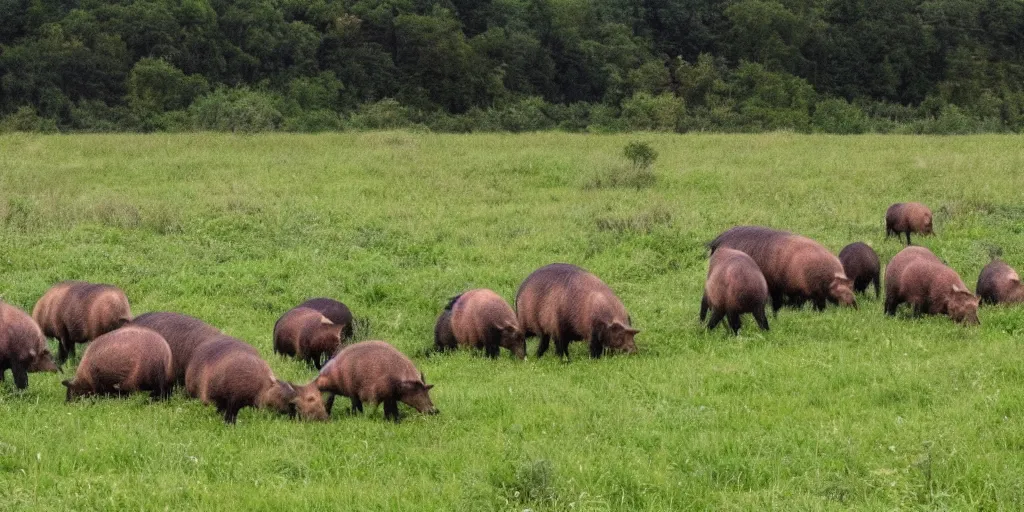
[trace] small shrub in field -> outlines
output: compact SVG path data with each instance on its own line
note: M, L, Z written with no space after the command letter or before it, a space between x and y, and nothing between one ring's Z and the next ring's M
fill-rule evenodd
M832 98L818 102L815 106L812 118L812 124L815 130L827 133L842 134L855 134L864 133L868 128L867 118L862 109L849 103L845 99L837 98Z
M623 155L630 160L635 169L649 169L658 156L657 151L646 142L632 141L625 146L623 150Z
M631 188L640 189L652 186L657 182L657 176L653 171L652 166L658 155L657 151L646 142L632 141L623 148L623 156L631 162L629 166L617 166L591 177L584 185L584 189L619 188Z
M395 129L407 127L411 124L409 110L395 99L387 98L375 103L361 105L357 111L351 115L351 124L357 128L374 130L387 129Z

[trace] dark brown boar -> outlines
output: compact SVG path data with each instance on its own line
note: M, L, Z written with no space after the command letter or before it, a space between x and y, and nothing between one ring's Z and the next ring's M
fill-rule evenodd
M932 212L925 205L915 202L907 203L897 203L892 205L887 209L885 218L886 222L886 239L895 234L899 239L901 233L906 233L907 245L911 244L911 233L919 233L923 235L933 235L933 219Z
M749 255L757 264L766 279L774 314L786 303L800 307L809 299L817 310L823 310L829 302L856 307L852 281L846 275L838 258L820 244L809 238L783 231L757 226L740 226L727 230L708 244L712 254L720 247L736 249Z
M726 316L730 327L736 335L741 327L740 314L751 313L762 330L769 330L769 326L765 313L765 306L769 297L767 283L762 273L752 258L743 252L727 248L719 248L710 258L709 269L701 304L700 319L703 322L709 309L713 312L707 328L712 331Z
M890 316L895 315L899 305L906 302L912 305L915 314L945 314L958 323L973 325L979 324L977 312L980 299L969 291L957 273L952 269L945 265L926 249L913 247L909 247L896 255L887 266L885 282L886 289L885 312Z
M631 320L621 301L607 285L594 275L581 268L571 264L555 263L543 267L530 274L519 287L516 297L516 308L520 326L526 337L539 336L540 340L536 356L541 357L547 350L551 338L555 340L556 354L568 360L568 346L571 341L589 340L590 356L597 359L608 349L630 353L636 352L634 337L639 331L631 327Z
M979 276L975 292L980 296L982 302L987 304L1010 303L1024 302L1024 289L1021 285L1019 276L1015 270L1002 260L995 259L984 267Z
M0 381L2 381L7 369L11 370L16 388L24 390L28 384L28 372L57 372L58 368L52 358L44 336L37 324L29 315L13 305L0 301Z
M39 299L33 310L33 317L39 325L46 336L55 337L60 341L57 361L60 365L70 356L74 355L76 344L89 342L101 335L121 327L131 321L132 317L127 297L122 290L112 285L87 283L82 281L65 281L52 287Z
M312 383L305 385L296 385L277 379L266 362L261 358L255 348L239 340L222 334L203 343L194 350L186 372L186 389L189 395L207 404L213 404L224 417L225 423L235 424L239 410L245 407L265 408L293 416L297 414L300 418L322 420L327 418L320 392Z
M455 345L484 350L487 357L496 358L499 353L499 348L507 348L516 358L525 359L526 353L526 342L515 313L505 300L489 289L475 289L466 292L452 299L442 316L447 317L451 339L448 344L454 341ZM444 348L438 345L437 336L438 327L435 327L435 345Z
M341 348L343 337L343 326L335 324L319 311L306 307L299 306L285 313L276 323L274 329L274 349L275 353L291 356L310 363L318 369Z
M847 277L853 281L854 292L865 292L868 286L873 283L876 294L876 298L880 296L880 260L876 252L869 246L862 242L855 242L844 247L839 254L839 259Z
M65 380L61 383L67 388L66 400L70 401L79 396L125 394L148 390L152 399L163 399L169 396L174 378L171 349L160 334L147 328L129 325L97 337L86 349L73 380Z
M333 299L327 298L313 298L302 303L297 307L307 307L318 311L330 320L334 324L343 326L344 340L350 340L353 336L353 316L349 308L343 303Z
M451 319L452 313L451 309L452 305L459 297L454 297L446 308L442 312L435 325L434 334L434 346L436 351L441 352L457 349L458 343L452 329Z
M132 325L149 328L160 334L167 342L171 350L175 383L182 386L185 382L186 371L194 350L202 343L221 335L221 331L197 318L179 313L169 312L150 312L139 316L133 320Z
M313 382L317 388L330 394L326 408L329 415L337 394L350 398L352 414L363 413L363 403L384 404L384 417L397 423L400 419L397 402L403 402L422 413L434 415L438 412L430 399L429 391L434 386L426 384L422 373L418 371L410 359L386 342L380 341L365 341L346 346L322 368L319 375Z

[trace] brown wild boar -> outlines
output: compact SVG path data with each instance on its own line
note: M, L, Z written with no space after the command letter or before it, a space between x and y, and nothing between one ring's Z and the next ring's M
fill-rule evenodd
M857 306L853 290L853 283L846 275L839 259L820 244L809 238L783 231L757 226L739 226L725 231L708 244L712 254L720 247L736 249L749 255L757 264L765 278L775 315L785 302L800 307L809 299L817 310L824 310L828 302L836 303L842 306Z
M133 320L132 325L148 328L157 332L165 339L171 350L175 383L182 386L185 382L186 369L194 351L200 344L221 335L221 331L199 319L183 314L171 312L150 312L139 316Z
M987 304L1010 303L1024 302L1024 289L1021 285L1019 276L1013 268L1003 261L996 259L984 267L979 276L975 292L980 296L982 302Z
M7 369L11 370L16 388L23 390L28 386L28 372L57 372L58 368L52 358L44 336L37 324L29 315L13 305L0 301L0 381L2 381Z
M73 380L65 380L61 383L67 388L66 400L70 401L79 396L123 394L149 390L152 399L164 399L170 395L173 378L172 354L168 344L160 334L150 329L129 325L97 337L86 349Z
M907 245L911 244L911 233L919 233L923 235L933 235L933 219L932 212L925 205L915 202L907 203L897 203L892 205L887 209L885 217L886 225L886 239L893 235L899 238L901 233L906 233Z
M341 348L343 337L343 326L332 323L329 319L318 311L307 307L297 307L283 314L274 326L274 352L307 361L318 369Z
M458 343L452 329L451 319L452 311L451 312L452 303L459 298L454 296L442 312L435 325L434 334L434 347L436 351L440 352L457 349Z
M631 327L631 319L621 301L607 285L594 275L575 265L560 263L553 263L536 270L523 281L516 294L516 308L520 327L526 336L540 336L540 341L536 356L541 357L548 348L550 339L554 338L557 355L567 359L569 342L584 340L589 341L590 356L599 359L606 349L635 354L636 348L634 338L639 331Z
M205 342L194 350L186 372L186 389L189 395L207 404L213 404L224 417L225 423L235 424L239 410L246 407L264 408L304 419L325 420L327 416L319 389L311 384L296 385L277 379L267 364L253 347L232 337L221 335Z
M862 242L856 242L848 245L839 252L839 259L847 277L853 281L854 292L865 292L868 286L873 283L877 298L880 294L880 260L876 252L869 246Z
M707 328L712 331L726 316L730 327L736 335L741 327L740 314L751 313L762 330L769 330L769 326L765 313L765 307L769 296L766 280L757 265L750 256L740 251L727 248L719 248L710 258L709 270L700 307L700 320L703 322L709 309L713 312Z
M451 332L451 337L447 340L438 340L437 333L439 328L435 326L435 347L440 350L462 346L478 349L483 349L488 357L495 358L499 355L499 348L506 348L517 358L524 359L526 355L526 342L515 313L505 300L489 289L473 289L453 298L442 314L450 324L447 330Z
M132 317L127 297L122 290L112 285L87 283L82 281L65 281L50 288L39 300L34 307L32 315L46 336L57 338L59 342L57 364L62 364L70 356L74 355L76 344L89 342L101 335L119 328L131 321Z
M313 298L304 302L296 307L305 307L313 309L319 312L329 319L332 323L343 326L344 340L351 340L353 336L353 316L349 308L343 303L333 299L327 298Z
M895 315L898 307L905 302L910 303L915 314L943 314L960 323L975 325L979 323L977 312L980 300L968 290L959 276L954 270L941 263L930 251L926 254L918 247L909 247L896 255L887 266L885 282L886 291L885 312L891 316Z
M438 411L430 400L429 391L434 386L426 384L422 373L418 371L411 360L388 343L381 341L363 341L345 347L321 369L320 374L313 382L321 391L329 393L326 409L329 415L337 394L351 399L351 410L353 414L363 412L363 403L384 404L384 418L395 422L400 421L398 402L403 402L422 413L435 415Z

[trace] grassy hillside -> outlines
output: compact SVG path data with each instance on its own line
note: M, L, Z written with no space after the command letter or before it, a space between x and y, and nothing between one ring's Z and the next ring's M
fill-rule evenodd
M204 509L563 510L1024 508L1024 313L1018 308L985 308L978 328L963 328L943 318L884 318L881 300L862 296L859 310L782 311L767 335L757 332L748 316L740 338L703 331L696 319L706 265L704 242L734 224L756 223L787 229L814 237L836 252L850 241L864 240L887 262L903 245L883 238L884 209L893 201L921 200L935 211L937 237L915 239L952 265L972 288L981 268L997 250L1016 268L1024 268L1024 154L1022 137L841 137L789 135L440 135L401 133L307 135L0 136L0 297L26 309L55 281L73 278L120 284L137 313L166 309L195 315L258 347L280 377L306 382L314 371L271 353L271 327L280 314L307 297L325 295L345 301L360 319L361 336L387 340L413 356L431 384L440 416L410 415L400 426L384 422L380 408L361 418L337 414L330 423L306 424L247 408L234 428L225 426L213 410L178 394L168 403L150 404L145 397L65 403L60 374L32 374L27 392L15 392L9 375L0 388L0 507L7 509ZM574 344L569 365L550 355L521 362L462 353L425 358L435 318L449 297L471 287L490 287L511 301L518 285L533 269L558 260L588 267L619 293L639 329L639 355L589 360L583 344ZM648 141L659 153L654 187L597 187L629 172L621 148L631 140Z

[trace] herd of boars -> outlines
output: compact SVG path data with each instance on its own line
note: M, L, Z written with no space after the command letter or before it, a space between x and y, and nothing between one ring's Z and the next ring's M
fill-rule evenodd
M256 348L197 318L174 312L151 312L133 318L126 294L116 286L67 280L51 287L38 301L30 315L0 300L0 381L10 368L17 389L25 389L29 372L55 372L75 351L76 344L89 343L72 378L63 381L68 401L84 396L148 392L155 401L168 397L175 386L183 386L188 396L214 406L227 423L235 423L240 408L258 407L309 420L328 420L336 395L350 398L352 413L362 413L364 403L383 405L385 419L399 421L399 401L427 415L436 413L425 377L408 357L384 341L353 342L353 316L347 305L330 298L313 298L282 314L273 329L273 352L306 361L320 372L306 383L280 381ZM518 359L526 359L526 338L539 337L536 357L542 357L553 340L557 356L568 360L568 345L574 341L587 341L591 358L610 352L636 353L635 335L639 333L620 298L596 275L574 265L554 262L535 271L522 281L512 306L490 289L472 289L452 298L440 314L434 329L434 351L445 351L461 347L477 349L494 359L503 347ZM767 305L776 316L783 306L800 307L809 301L819 311L830 303L857 308L856 295L873 285L877 297L881 287L880 258L869 245L859 242L848 245L836 256L812 238L761 226L737 226L709 241L710 261L698 317L712 330L725 318L734 333L739 333L741 315L751 313L761 329L768 330ZM894 315L901 304L909 303L915 314L941 314L965 324L978 324L979 303L1024 302L1020 278L1008 264L995 259L982 270L974 295L957 273L926 248L910 245L910 233L932 235L932 213L920 202L891 205L885 215L887 236L906 237L908 246L891 259L885 270L885 314ZM55 362L45 338L56 338L59 349Z

